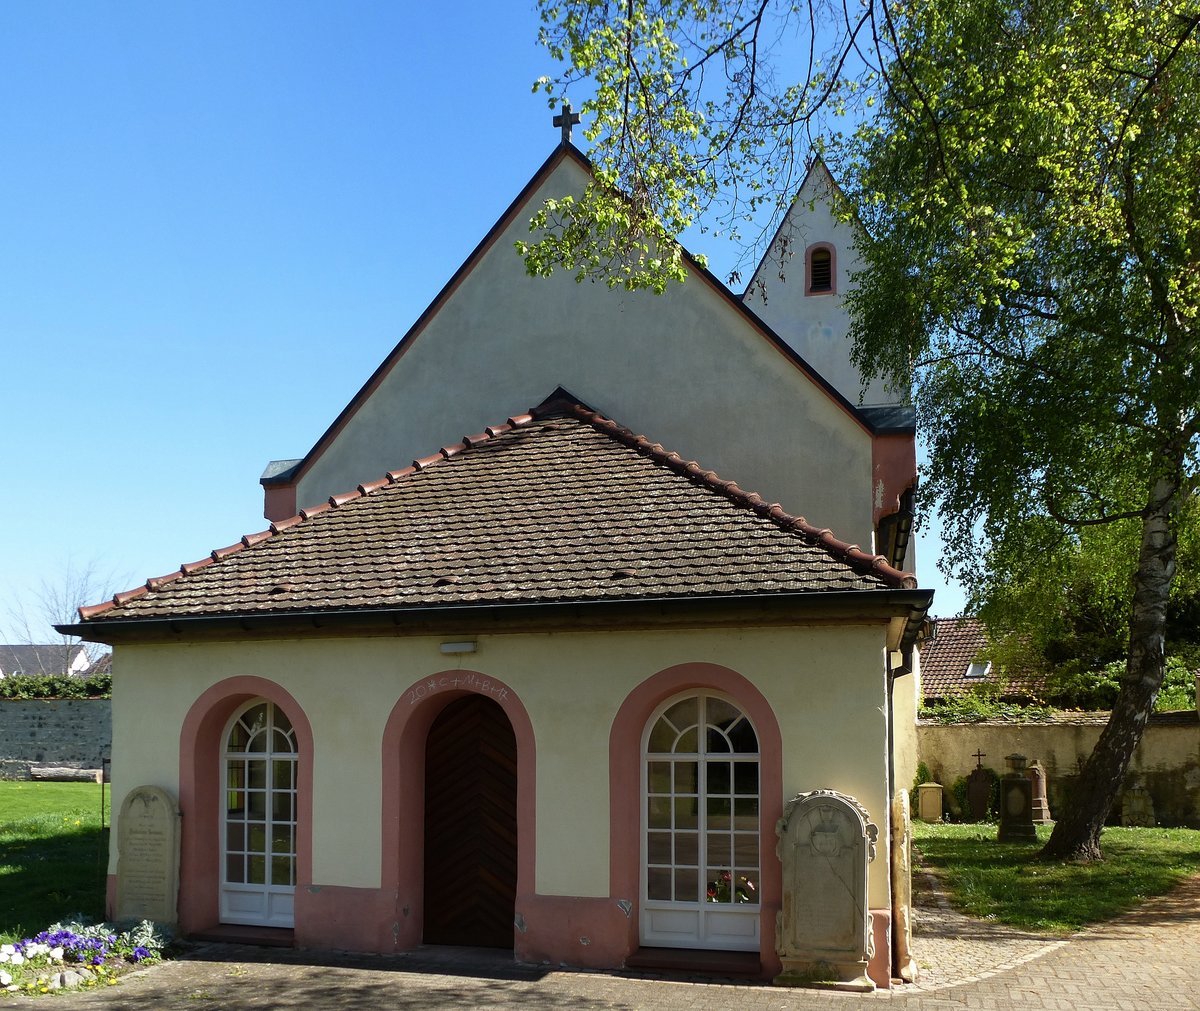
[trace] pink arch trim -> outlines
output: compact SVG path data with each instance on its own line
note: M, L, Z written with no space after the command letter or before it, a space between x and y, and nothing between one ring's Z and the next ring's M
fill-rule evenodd
M613 897L632 902L626 950L637 950L639 937L641 864L641 769L643 729L657 707L671 697L689 692L714 691L727 695L751 718L759 737L760 770L761 908L760 931L761 942L760 955L765 971L775 975L780 969L775 949L775 921L781 898L782 870L771 841L783 808L782 735L773 709L755 685L737 671L714 663L695 662L671 666L647 678L627 696L614 719L610 733L610 889Z
M288 691L273 681L255 676L235 676L212 685L195 700L184 719L180 735L179 770L181 826L179 917L181 931L185 934L209 928L219 922L220 855L222 848L218 833L221 792L221 736L229 719L240 706L256 698L268 700L284 711L294 727L299 755L299 775L297 801L297 893L312 883L312 788L314 748L313 732L305 711Z
M522 702L511 688L494 678L472 670L451 669L422 678L401 693L386 722L382 743L382 797L381 882L384 892L394 897L395 915L387 948L398 951L411 949L422 943L423 921L425 744L431 724L450 701L472 693L483 694L502 707L513 729L517 748L517 821L518 855L516 903L518 911L533 897L535 889L536 795L536 746L532 722ZM432 683L439 687L422 695L417 690Z

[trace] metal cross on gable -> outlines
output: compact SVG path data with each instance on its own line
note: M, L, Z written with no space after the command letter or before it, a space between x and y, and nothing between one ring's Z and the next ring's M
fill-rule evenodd
M977 760L977 768L982 768L982 758L987 756L986 754L981 752L981 750L977 750L977 752L971 757L975 757Z
M578 113L574 113L569 102L564 102L561 106L561 113L554 116L552 122L555 127L560 127L562 134L561 142L565 145L571 142L572 136L572 125L580 123L580 117Z

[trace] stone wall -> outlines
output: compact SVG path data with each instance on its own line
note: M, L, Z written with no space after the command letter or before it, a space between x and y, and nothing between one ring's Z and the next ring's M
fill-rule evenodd
M111 756L111 701L107 699L71 699L67 700L0 700L0 779L29 779L31 766L51 766L102 769L102 760Z
M935 780L943 785L945 802L954 803L951 787L958 778L967 776L976 766L975 751L984 753L982 764L1002 775L1005 770L1004 757L1015 752L1040 761L1047 771L1049 806L1054 817L1077 779L1079 768L1091 751L1108 717L1104 714L1064 714L1047 723L918 724L918 752ZM1195 711L1153 715L1133 759L1124 785L1126 789L1140 784L1149 791L1158 824L1200 826L1200 722ZM1120 799L1109 818L1112 823L1120 822Z

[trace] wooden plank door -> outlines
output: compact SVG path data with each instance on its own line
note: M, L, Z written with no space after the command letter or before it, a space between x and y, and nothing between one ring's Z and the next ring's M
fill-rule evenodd
M516 806L516 741L511 725L501 706L484 696L470 695L451 702L431 725L426 746L425 802L424 943L513 948L517 855Z

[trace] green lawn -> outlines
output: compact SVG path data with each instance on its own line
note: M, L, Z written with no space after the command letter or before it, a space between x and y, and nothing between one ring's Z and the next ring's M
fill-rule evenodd
M1136 906L1143 899L1165 893L1188 876L1200 873L1200 830L1106 828L1101 839L1106 860L1093 864L1062 864L1037 860L1038 845L996 842L997 825L928 824L914 820L914 841L920 855L914 862L937 874L955 907L971 915L1037 931L1064 934L1113 917ZM1039 842L1049 837L1050 826L1038 826Z
M0 943L17 940L41 931L51 923L79 914L98 919L103 915L107 853L107 828L101 829L101 786L87 783L44 783L0 781ZM109 810L106 802L102 824L109 824Z

